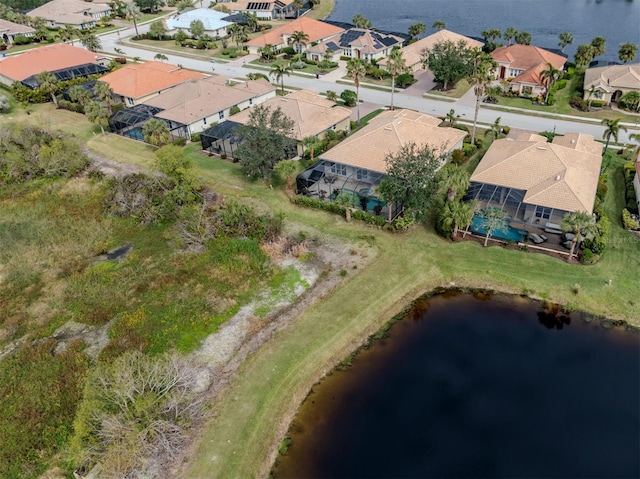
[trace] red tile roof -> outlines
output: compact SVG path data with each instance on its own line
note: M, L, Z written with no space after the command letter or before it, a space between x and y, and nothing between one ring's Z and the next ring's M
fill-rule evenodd
M542 84L540 77L540 72L546 69L547 63L551 63L556 69L562 69L567 59L562 56L535 46L515 44L498 48L491 53L492 57L499 63L506 64L510 68L524 71L514 79L514 82L522 82L538 84Z
M206 75L189 70L183 69L175 65L152 61L139 64L128 64L121 68L102 77L100 81L107 83L111 87L115 94L131 98L139 98L171 87L193 79L201 79Z
M46 71L54 71L66 68L89 63L97 64L96 54L85 49L72 46L68 44L63 43L40 47L19 54L0 59L0 74L15 81L21 81L31 76Z
M295 31L301 31L309 36L308 42L310 43L344 31L342 28L320 21L305 17L301 17L276 28L272 29L263 35L257 37L246 43L247 45L261 47L266 44L277 45L282 45L284 41L283 35L290 35Z

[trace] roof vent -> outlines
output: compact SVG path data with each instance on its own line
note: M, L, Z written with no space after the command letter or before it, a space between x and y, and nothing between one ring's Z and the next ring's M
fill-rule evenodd
M561 176L560 175L556 175L555 179L556 181L560 181L561 180Z
M540 146L535 147L539 150L546 150L546 147Z
M385 126L384 129L388 131L392 131L392 130L391 126Z
M571 144L575 144L576 142L575 138L574 140L573 138L570 142Z

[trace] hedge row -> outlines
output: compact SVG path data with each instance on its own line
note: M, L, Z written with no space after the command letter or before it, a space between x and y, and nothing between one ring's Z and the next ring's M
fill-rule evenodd
M346 217L346 208L334 202L323 200L302 195L298 195L294 200L294 203L301 206L318 209L342 216L342 217ZM359 210L352 210L352 218L356 219L375 226L383 227L387 222L384 217Z

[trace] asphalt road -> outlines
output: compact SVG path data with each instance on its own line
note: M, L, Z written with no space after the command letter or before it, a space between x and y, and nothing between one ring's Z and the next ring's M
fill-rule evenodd
M595 139L602 139L604 129L599 120L587 121L583 119L577 121L568 116L552 118L536 116L523 110L506 112L481 107L478 117L478 123L492 124L499 116L501 119L500 123L509 127L537 131L554 131L558 133L579 132L593 135ZM474 115L474 108L468 98L462 98L454 103L425 98L419 95L395 91L394 106L409 108L436 116L443 116L452 109L459 115L462 123L472 123ZM238 63L223 64L181 56L173 52L162 51L168 58L169 63L181 65L185 68L214 73L230 77L244 77L252 70ZM102 49L106 53L116 55L114 48L119 48L127 57L138 57L144 60L153 60L157 52L138 48L125 40L136 33L132 27L117 32L101 35ZM328 79L291 75L285 78L285 86L305 88L321 92L329 90L340 92L346 88L355 89ZM366 102L381 105L389 105L391 100L390 92L360 87L360 99ZM640 120L634 124L623 124L629 128L628 132L620 131L619 143L632 143L627 136L638 131ZM148 24L138 25L138 31L142 33L148 31Z

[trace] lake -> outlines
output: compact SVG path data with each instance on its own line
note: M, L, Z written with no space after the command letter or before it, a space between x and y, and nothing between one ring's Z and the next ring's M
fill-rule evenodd
M532 33L532 44L545 48L558 48L558 34L565 31L572 32L575 41L565 49L571 61L578 45L591 42L592 37L603 36L607 41L606 54L596 59L616 61L620 44L628 42L640 44L640 0L626 0L393 0L336 0L335 8L328 20L348 22L358 13L363 14L379 29L406 33L410 25L422 21L427 27L427 34L433 33L432 25L436 20L444 21L447 29L469 36L480 37L481 31L493 28L503 31L509 27Z
M288 431L293 443L285 456L279 457L273 472L275 478L399 478L420 477L573 478L596 477L619 478L640 477L640 335L609 323L552 308L544 309L541 303L505 295L473 295L451 292L419 301L416 309L392 326L386 338L359 352L347 370L334 372L314 387Z

